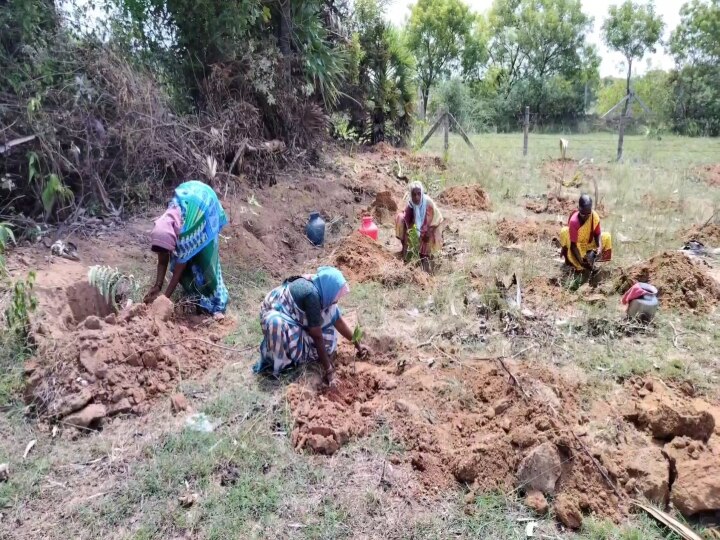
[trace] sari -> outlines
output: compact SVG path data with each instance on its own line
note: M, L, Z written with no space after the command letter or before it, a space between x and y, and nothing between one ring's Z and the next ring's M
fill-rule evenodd
M415 206L411 199L404 212L398 214L395 221L396 237L405 244L407 240L407 233L416 225L420 238L420 258L428 258L434 255L442 249L442 226L444 219L434 200L425 194L421 184L414 183L410 185L411 190L417 188L421 190L421 203Z
M612 259L612 248L611 235L606 232L602 232L600 228L600 218L598 213L593 210L591 216L581 225L577 229L577 240L576 244L582 260L584 260L588 252L597 249L596 235L600 231L600 240L602 245L603 251L601 258L598 262L606 262ZM570 248L575 231L571 231L571 227L574 227L573 222L577 212L575 212L568 218L568 225L563 227L560 232L559 237L561 248L561 253L572 265L577 270L583 271L582 261L577 261Z
M185 291L191 296L195 298L202 309L212 314L225 312L229 295L223 280L219 255L219 233L228 221L225 213L215 193L211 187L199 181L188 181L177 187L169 206L179 208L182 216L182 227L170 263L171 272L178 263L188 263L181 277L180 283Z
M253 369L257 374L272 368L274 376L287 367L294 367L320 359L313 340L308 331L308 318L295 302L290 291L290 284L295 278L290 278L268 293L260 307L260 321L264 337L260 347L260 359ZM335 302L325 307L325 300L321 312L323 341L328 357L336 352L338 343L337 332L334 325L341 316L341 311Z

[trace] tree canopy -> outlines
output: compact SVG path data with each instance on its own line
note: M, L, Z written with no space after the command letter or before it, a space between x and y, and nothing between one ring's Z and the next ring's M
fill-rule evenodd
M423 110L426 110L430 89L439 79L448 77L454 70L459 69L467 45L471 37L474 17L467 5L460 0L418 0L412 9L407 28L407 44L415 56L417 73L423 104Z

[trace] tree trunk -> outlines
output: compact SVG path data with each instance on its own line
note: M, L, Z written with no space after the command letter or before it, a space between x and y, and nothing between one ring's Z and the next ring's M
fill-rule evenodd
M280 15L279 38L279 48L284 57L291 54L291 18L292 16L290 6L290 0L279 0Z
M429 87L425 87L421 89L422 95L422 105L423 115L426 116L427 114L427 107L429 95Z
M623 108L623 112L620 118L618 143L617 154L617 162L621 161L623 157L624 134L626 121L631 99L630 96L631 90L630 86L632 65L632 58L628 58L628 71L626 83L626 99Z

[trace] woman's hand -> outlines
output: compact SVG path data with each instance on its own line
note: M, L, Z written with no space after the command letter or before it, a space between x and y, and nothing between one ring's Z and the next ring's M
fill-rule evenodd
M367 346L363 345L359 343L356 343L355 346L357 354L358 357L362 359L362 358L366 358L371 355L372 355L372 350Z
M151 304L160 296L161 292L161 288L157 286L153 286L148 292L143 299L144 304Z

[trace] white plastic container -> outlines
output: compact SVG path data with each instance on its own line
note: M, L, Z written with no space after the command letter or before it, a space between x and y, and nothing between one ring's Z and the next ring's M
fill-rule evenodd
M640 287L647 292L645 295L639 298L632 300L629 305L627 311L628 318L633 319L637 318L638 319L645 322L650 322L655 316L659 307L659 302L657 296L657 289L652 285L644 283L639 283Z

